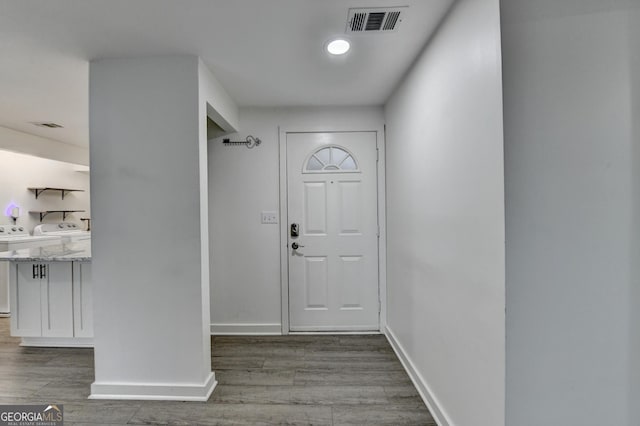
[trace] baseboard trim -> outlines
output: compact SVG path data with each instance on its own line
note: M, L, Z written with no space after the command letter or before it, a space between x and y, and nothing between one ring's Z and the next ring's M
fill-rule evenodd
M361 326L358 325L354 326L307 326L309 327L301 326L292 326L290 329L290 333L340 333L363 334L367 333L372 334L380 334L379 325L371 326L365 325Z
M211 335L282 335L282 325L278 323L276 324L248 324L210 324L210 331Z
M320 335L318 336L325 335L378 335L385 334L378 331L341 331L292 331L288 334L293 335Z
M215 379L215 375L212 371L203 384L143 384L121 383L104 383L94 382L91 386L91 393L88 399L138 400L156 400L185 401L206 402L209 398L218 383Z
M48 337L23 337L20 346L27 347L69 347L92 348L94 347L93 338L70 338Z
M385 335L409 376L432 415L439 426L453 426L453 423L445 412L426 381L418 371L391 329L386 325Z

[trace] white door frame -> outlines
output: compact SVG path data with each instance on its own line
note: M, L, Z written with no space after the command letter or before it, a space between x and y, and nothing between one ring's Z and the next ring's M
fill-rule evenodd
M324 128L314 129L284 129L279 126L279 167L280 181L279 185L280 203L280 252L281 274L281 313L282 335L290 334L289 313L289 308L288 243L288 225L287 172L287 157L286 142L288 133L331 133L354 132L375 132L378 152L377 172L378 220L379 229L378 248L378 274L380 309L379 323L380 332L384 332L386 325L386 307L387 303L386 278L386 212L385 139L385 126L379 128L367 129L338 129L334 128L328 129Z

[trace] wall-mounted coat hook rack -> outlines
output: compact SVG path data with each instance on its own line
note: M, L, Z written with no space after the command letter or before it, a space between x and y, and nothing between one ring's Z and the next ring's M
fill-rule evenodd
M249 135L246 139L245 141L232 141L228 138L223 139L223 144L228 145L226 146L244 145L248 148L250 149L261 144L262 141L258 138L254 138L253 136Z

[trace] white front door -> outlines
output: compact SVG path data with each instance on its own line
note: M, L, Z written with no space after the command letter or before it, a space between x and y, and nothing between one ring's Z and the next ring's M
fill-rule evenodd
M332 133L287 133L286 140L287 170L288 225L289 318L291 331L379 331L378 236L377 203L377 152L375 132L338 132Z

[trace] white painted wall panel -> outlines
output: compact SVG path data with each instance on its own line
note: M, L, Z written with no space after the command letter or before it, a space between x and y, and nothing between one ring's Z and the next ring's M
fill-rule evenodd
M125 392L149 392L150 397L156 387L166 395L203 391L212 383L207 330L203 284L201 212L200 157L202 152L198 58L194 56L157 57L97 60L90 64L90 102L92 205L94 213L92 275L94 288L95 374L94 393ZM113 384L125 386L115 390ZM181 227L165 227L179 223Z
M387 134L387 195L388 325L415 371L419 383L443 424L490 426L504 425L504 321L505 297L504 274L504 220L503 157L499 12L497 0L464 0L457 3L386 106Z
M629 43L629 51L631 55L631 61L630 76L637 76L631 79L631 117L635 117L632 121L632 195L633 205L631 258L632 262L632 272L629 302L631 309L629 333L630 337L630 373L629 418L630 424L640 424L640 404L635 403L640 400L640 284L640 263L637 259L640 259L640 119L636 119L640 116L640 79L636 77L640 75L640 10L636 9L628 13Z
M240 108L239 133L229 136L235 140L244 139L248 134L262 139L261 146L251 149L224 146L219 138L209 141L209 203L211 254L211 321L215 329L247 331L247 327L258 332L263 329L270 333L281 323L280 224L260 224L260 211L279 211L279 127L291 131L329 131L376 130L382 133L383 111L381 107L329 107L325 108Z
M638 309L638 257L629 250L638 240L637 181L638 158L637 107L638 68L632 68L630 57L637 56L639 19L623 2L587 2L572 0L534 2L523 1L503 1L503 53L504 63L507 285L507 425L638 425L637 411L633 421L630 407L638 404L629 394L635 362L635 381L638 377L638 322L629 321ZM630 335L636 346L630 346Z
M198 61L198 130L199 134L198 153L199 193L199 202L200 214L199 218L200 234L200 266L201 270L200 283L201 292L202 352L202 361L205 365L209 363L211 354L210 337L211 312L210 299L210 268L209 213L209 179L208 150L209 146L208 133L209 121L213 121L220 131L227 133L237 130L238 112L237 106L200 58Z

